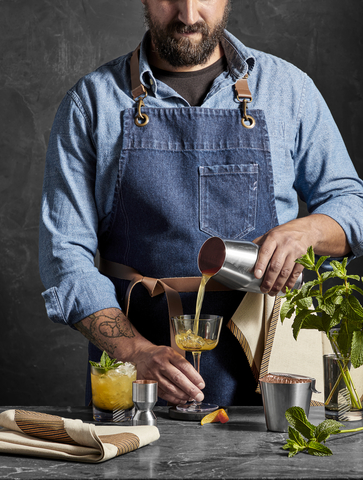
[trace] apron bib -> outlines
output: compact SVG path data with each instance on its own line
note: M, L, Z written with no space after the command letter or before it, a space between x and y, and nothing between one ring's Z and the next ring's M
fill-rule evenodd
M275 203L269 138L264 113L258 109L249 111L257 123L252 130L241 126L242 109L228 110L196 107L184 108L143 108L142 113L148 116L149 122L141 128L135 124L135 109L128 109L121 113L121 128L123 145L114 195L112 217L109 231L99 239L99 251L103 259L132 267L144 276L155 278L201 276L196 263L200 247L209 236L218 236L222 238L253 240L278 224ZM242 300L244 293L235 291L207 291L203 302L202 313L222 315L224 319L218 347L202 354L200 371L205 381L205 401L225 405L261 405L260 395L255 393L256 383L244 353L238 342L226 325ZM142 335L155 344L170 345L168 306L164 294L151 298L142 285L135 285L128 317ZM195 314L196 292L180 293L184 314ZM110 277L115 286L120 304L123 308L129 282ZM91 360L98 361L102 352L90 343L89 352ZM192 362L191 355L187 352L186 358Z

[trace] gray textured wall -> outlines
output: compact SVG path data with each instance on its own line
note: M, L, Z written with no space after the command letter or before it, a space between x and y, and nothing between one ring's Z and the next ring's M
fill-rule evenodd
M144 31L141 2L137 0L0 0L0 251L0 322L0 372L1 376L0 405L82 405L88 346L82 336L69 328L52 324L47 318L40 293L43 289L38 272L38 219L46 146L56 109L65 93L80 77L103 63L131 50L137 45ZM331 108L359 174L363 178L362 146L363 108L362 89L363 1L357 0L235 0L229 26L230 31L249 46L275 54L297 65L312 77ZM362 273L362 259L352 263L353 271Z

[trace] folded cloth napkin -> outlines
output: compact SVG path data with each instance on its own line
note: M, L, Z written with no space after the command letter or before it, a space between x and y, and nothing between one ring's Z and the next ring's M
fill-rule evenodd
M0 453L17 454L89 463L100 463L115 457L135 450L159 439L160 435L157 426L139 426L97 425L85 423L80 420L68 419L57 416L16 409L18 410L6 410L0 414L0 426L4 428L0 430Z

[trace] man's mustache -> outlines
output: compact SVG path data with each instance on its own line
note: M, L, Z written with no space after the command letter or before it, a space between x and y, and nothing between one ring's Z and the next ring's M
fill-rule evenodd
M192 25L186 25L182 22L178 21L174 22L168 26L168 32L169 34L174 33L184 34L195 33L200 33L204 35L208 35L209 34L209 30L208 25L204 22L198 22Z

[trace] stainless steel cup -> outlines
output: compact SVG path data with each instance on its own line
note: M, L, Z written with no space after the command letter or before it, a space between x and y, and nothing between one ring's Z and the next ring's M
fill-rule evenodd
M252 292L261 293L260 287L263 279L256 279L253 272L258 257L259 246L249 241L223 240L218 237L211 237L205 241L200 250L198 256L198 266L201 273L208 273L212 275L214 279L226 286L234 290L247 291ZM295 284L294 289L299 289L302 284L302 273ZM278 294L283 294L286 292L281 292Z
M152 409L153 409L158 397L158 390L156 381L148 380L137 380L133 382L132 390L133 400L136 408L136 412L134 416L132 421L133 425L157 425L157 419Z
M296 406L303 408L307 416L309 415L310 404L312 392L317 392L315 388L315 379L305 376L280 373L271 373L271 375L291 377L298 379L306 379L310 381L303 383L271 383L260 379L260 385L262 396L267 430L279 432L288 432L288 422L285 416L286 410L291 407Z

